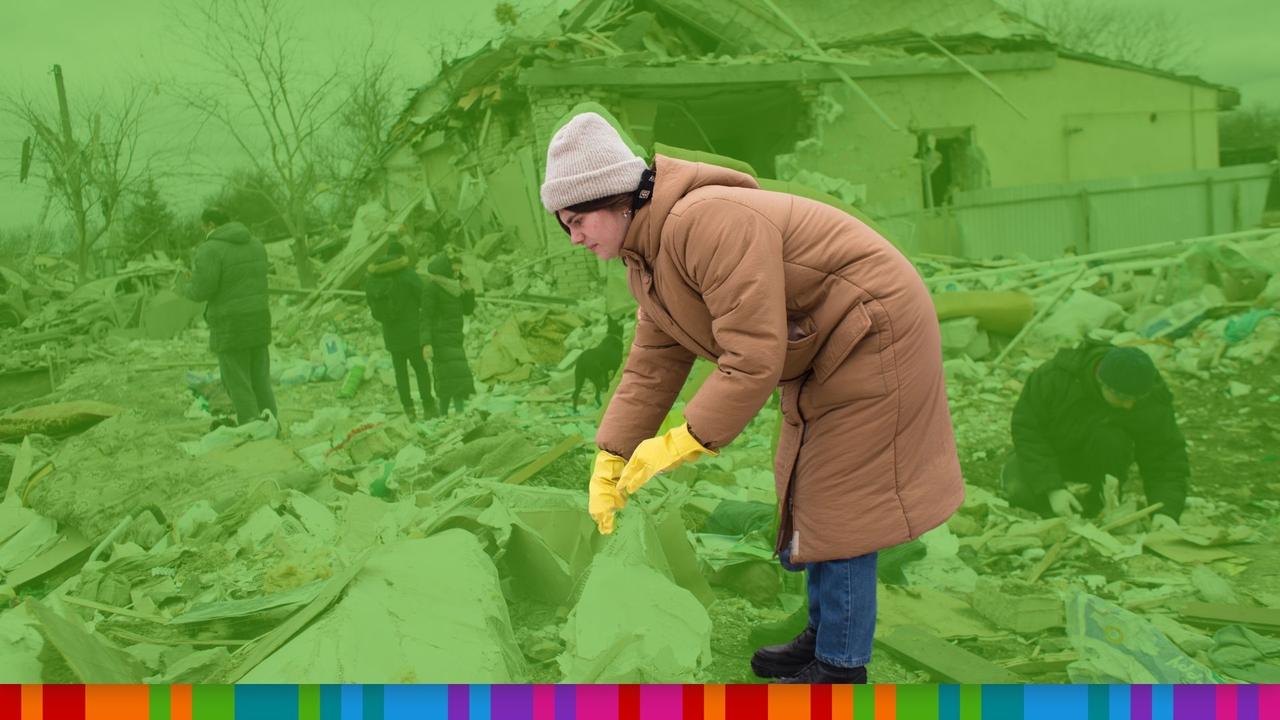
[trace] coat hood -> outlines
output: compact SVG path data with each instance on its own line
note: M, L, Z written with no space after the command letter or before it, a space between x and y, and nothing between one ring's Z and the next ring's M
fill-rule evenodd
M210 240L215 240L239 245L248 243L252 237L250 232L246 226L242 223L233 221L224 224L214 229L208 236Z
M744 173L715 165L682 161L659 154L655 156L655 186L652 200L638 211L629 228L622 246L623 255L639 256L650 264L659 250L662 227L674 206L690 192L703 186L722 186L758 189L759 185L753 177Z

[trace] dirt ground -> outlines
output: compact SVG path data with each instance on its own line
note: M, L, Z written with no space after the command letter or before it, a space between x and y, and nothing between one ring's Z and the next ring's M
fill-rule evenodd
M1240 523L1263 527L1270 525L1280 506L1280 356L1265 363L1202 379L1184 374L1165 374L1175 397L1180 424L1189 444L1192 466L1191 495L1238 506ZM212 369L208 357L192 352L189 360L147 355L123 363L95 362L80 367L58 394L70 399L87 397L137 410L176 436L198 438L207 428L207 421L179 419L192 401L187 389L188 373ZM1008 423L1019 385L1002 379L953 389L952 403L963 470L968 484L996 492L1000 468L1010 447ZM708 610L713 623L712 660L697 680L712 683L761 683L750 671L751 628L786 617L787 612L778 604L760 606L723 588L716 588L717 599ZM560 680L560 669L547 648L559 641L554 629L564 622L555 609L523 602L511 604L513 628L529 659L530 681L553 682ZM1254 561L1230 582L1238 589L1271 606L1280 605L1280 547L1271 536L1262 543L1234 548ZM285 424L305 420L317 409L338 405L336 382L275 388ZM529 481L529 485L569 489L582 488L594 451L588 443L562 456ZM871 682L927 682L925 675L907 668L877 648L868 671ZM354 414L399 411L392 388L372 381L350 408ZM992 660L1026 657L1030 649L1018 638L990 641L959 641L960 645ZM1038 640L1040 652L1069 647L1059 629ZM1120 567L1096 561L1091 571L1111 579L1122 574ZM1252 391L1232 398L1229 381L1251 385ZM1065 673L1051 673L1028 679L1046 682L1065 681ZM1003 572L999 563L975 566L983 574ZM105 349L124 358L129 350L108 345ZM1126 490L1141 493L1140 483L1135 476ZM222 409L215 397L214 410Z

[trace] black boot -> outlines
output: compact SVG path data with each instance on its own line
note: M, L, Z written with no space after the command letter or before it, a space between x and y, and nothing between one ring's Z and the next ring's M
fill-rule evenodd
M816 645L816 631L812 628L806 628L801 634L788 643L760 648L752 656L751 665L753 672L758 676L764 678L786 678L801 672L816 661L815 655Z
M867 684L866 666L848 668L831 665L815 658L811 663L796 675L777 680L781 684Z
M411 422L416 422L417 418L416 411L412 404L407 404L403 406L404 412L407 418Z
M423 420L429 420L438 416L438 412L434 398L422 398L423 412Z

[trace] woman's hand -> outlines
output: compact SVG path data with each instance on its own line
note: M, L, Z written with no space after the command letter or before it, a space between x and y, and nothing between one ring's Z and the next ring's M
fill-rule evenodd
M433 357L433 349L431 345L423 345L422 348L422 357L424 361L431 361Z
M639 444L623 471L618 484L618 490L624 498L633 494L656 474L670 470L705 455L715 456L717 453L705 447L692 435L686 423L669 431L665 435L645 440Z
M602 450L597 455L589 485L588 511L595 522L601 534L611 534L614 529L615 513L625 505L625 500L617 490L618 479L626 463L625 459Z

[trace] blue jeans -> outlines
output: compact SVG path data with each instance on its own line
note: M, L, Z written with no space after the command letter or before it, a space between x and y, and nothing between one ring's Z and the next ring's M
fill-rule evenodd
M785 570L796 572L806 570L809 607L809 627L815 629L817 638L816 657L829 665L848 668L865 666L870 662L876 617L876 569L877 553L873 552L859 557L796 565L789 562L789 548L783 548L780 559Z

